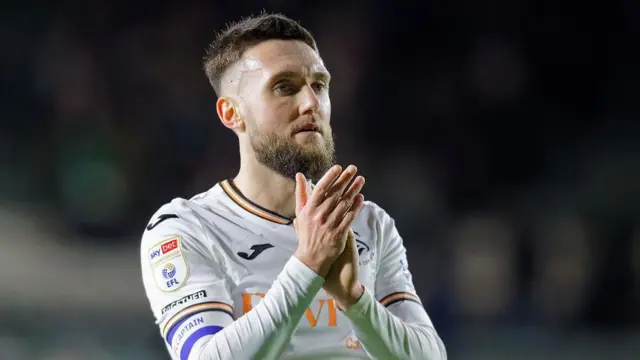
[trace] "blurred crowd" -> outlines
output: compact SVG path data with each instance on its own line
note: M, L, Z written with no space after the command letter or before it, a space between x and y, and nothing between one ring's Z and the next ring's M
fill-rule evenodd
M368 179L364 195L392 214L404 239L417 289L442 336L455 344L462 329L510 328L602 332L637 331L640 320L640 109L634 96L640 74L631 49L640 7L632 2L580 3L578 11L571 2L493 0L489 2L460 1L402 4L379 0L369 3L334 1L307 3L280 0L220 2L137 2L99 0L88 2L60 1L13 4L0 33L3 97L0 108L0 204L27 206L33 214L46 214L48 225L66 240L65 246L105 249L115 246L137 254L140 235L153 211L174 197L188 198L235 174L238 163L236 137L220 125L215 112L215 96L200 66L205 47L224 24L247 14L274 9L296 19L313 32L332 77L333 124L340 164L355 163ZM143 329L156 337L152 319ZM145 297L141 289L129 296Z

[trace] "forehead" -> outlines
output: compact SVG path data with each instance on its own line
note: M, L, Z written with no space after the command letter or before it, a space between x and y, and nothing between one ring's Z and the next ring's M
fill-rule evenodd
M251 48L245 52L241 60L243 70L251 72L261 72L264 76L269 77L278 73L285 71L300 73L307 75L315 73L328 73L321 58L318 53L305 43L301 41L283 40L270 40L261 43Z

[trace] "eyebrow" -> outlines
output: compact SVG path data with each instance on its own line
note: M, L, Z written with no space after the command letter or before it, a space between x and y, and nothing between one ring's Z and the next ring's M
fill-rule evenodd
M296 71L290 71L286 70L277 73L272 76L272 81L276 81L285 78L303 77L301 73ZM313 78L322 80L327 82L331 79L331 75L325 71L316 71L311 74Z

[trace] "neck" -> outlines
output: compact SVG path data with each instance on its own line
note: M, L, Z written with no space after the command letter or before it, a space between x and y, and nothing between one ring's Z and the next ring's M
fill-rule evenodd
M295 217L295 180L281 176L254 159L242 159L240 170L234 180L235 185L245 197L264 208L283 216L291 218Z

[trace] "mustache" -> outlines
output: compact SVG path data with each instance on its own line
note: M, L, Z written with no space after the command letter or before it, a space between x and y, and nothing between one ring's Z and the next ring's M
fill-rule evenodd
M305 131L315 131L321 133L319 134L323 134L324 132L320 126L317 123L313 122L306 122L304 123L298 124L294 126L292 130L292 134L294 134Z

